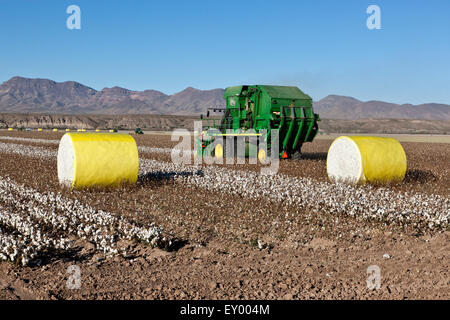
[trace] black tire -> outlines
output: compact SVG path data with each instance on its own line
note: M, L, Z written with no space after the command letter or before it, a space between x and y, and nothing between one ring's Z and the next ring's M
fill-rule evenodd
M266 161L271 161L271 148L269 148L266 150L266 154L265 157ZM256 157L257 157L257 161L261 161L259 159L259 150L260 150L262 149L258 149L258 153Z
M291 157L292 160L300 160L302 159L302 155L300 151L297 151L293 153Z

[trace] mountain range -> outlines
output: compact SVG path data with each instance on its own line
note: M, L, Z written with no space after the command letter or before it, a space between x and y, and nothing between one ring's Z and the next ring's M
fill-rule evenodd
M314 112L318 113L322 118L331 119L408 119L431 120L450 120L450 105L433 103L416 105L408 104L397 104L380 101L371 101L363 102L357 99L350 97L334 95L330 95L312 104L314 107Z
M34 79L19 77L14 77L0 85L0 113L38 113L61 114L107 114L111 115L124 114L198 115L205 112L206 108L221 107L226 106L223 97L224 89L201 90L190 87L172 95L168 95L156 90L135 91L119 87L105 88L99 91L74 81L58 82L47 79ZM370 101L364 102L351 97L335 95L330 95L314 103L314 110L324 119L363 119L370 118L445 120L450 120L450 105L433 103L417 105L405 104L400 105L381 101Z
M166 114L189 115L202 113L207 107L222 107L224 89L200 90L191 87L170 96L156 90L134 91L119 87L105 88L99 91L74 81L58 82L47 79L32 79L20 77L14 77L0 85L0 112L9 113L54 113L77 114Z

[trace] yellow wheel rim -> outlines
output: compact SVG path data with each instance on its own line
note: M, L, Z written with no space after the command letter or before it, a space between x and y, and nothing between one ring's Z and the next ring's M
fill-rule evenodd
M260 162L262 162L266 160L266 153L264 149L260 149L258 153L258 158Z
M222 158L223 156L223 148L221 144L217 144L215 147L215 157L218 158Z

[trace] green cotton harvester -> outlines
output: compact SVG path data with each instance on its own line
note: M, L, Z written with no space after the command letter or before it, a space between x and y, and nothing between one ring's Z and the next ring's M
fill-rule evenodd
M278 138L278 144L279 158L301 159L301 149L304 142L312 142L318 131L319 114L313 113L312 98L295 86L247 85L227 87L224 94L226 102L226 108L211 108L207 110L206 125L202 124L202 132L196 136L196 154L209 155L219 158L230 155L230 145L234 150L231 155L240 155L236 151L237 143L229 144L230 139L235 141L241 137L250 136L257 136L257 143L245 141L245 150L247 157L251 148L261 161L265 160L273 148L271 137L272 130L277 129L279 133ZM223 112L222 119L210 117L210 112ZM265 148L259 147L263 140Z

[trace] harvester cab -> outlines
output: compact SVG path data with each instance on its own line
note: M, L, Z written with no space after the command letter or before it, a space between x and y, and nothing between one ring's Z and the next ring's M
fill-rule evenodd
M221 135L227 139L245 136L250 129L258 138L258 145L262 139L269 153L271 149L271 130L277 129L279 134L279 158L300 158L302 145L306 142L312 142L318 131L319 115L313 112L312 99L298 88L293 86L243 85L226 88L224 95L226 103L226 109L210 108L207 113L206 124L202 126L204 134L197 140L197 152L204 154L206 150L225 149L222 145L208 148L209 144L214 143L215 138L207 135L214 128L214 136ZM219 111L223 112L221 119L216 118L209 118L210 111L215 112ZM258 150L258 158L260 153Z

